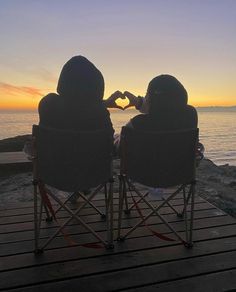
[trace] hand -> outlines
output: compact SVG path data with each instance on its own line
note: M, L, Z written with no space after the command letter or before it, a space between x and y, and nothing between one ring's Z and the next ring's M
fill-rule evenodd
M134 95L128 91L125 91L123 94L125 99L125 97L127 97L129 101L129 104L123 108L124 110L130 107L134 106L136 107L138 103L139 98Z
M125 99L125 97L121 91L115 91L108 99L104 100L104 103L107 108L117 108L123 110L123 107L122 107L118 105L117 106L116 100L120 98L123 99Z

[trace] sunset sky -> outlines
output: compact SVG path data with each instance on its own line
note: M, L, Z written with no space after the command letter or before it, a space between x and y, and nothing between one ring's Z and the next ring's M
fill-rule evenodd
M173 75L183 83L189 94L189 103L197 106L236 105L236 0L121 0L117 1L107 0L9 0L0 0L0 109L11 108L35 108L42 96L50 92L55 92L60 71L64 63L74 55L84 55L97 66L104 75L106 87L105 98L109 96L114 90L128 90L139 95L145 95L148 83L153 77L164 73Z

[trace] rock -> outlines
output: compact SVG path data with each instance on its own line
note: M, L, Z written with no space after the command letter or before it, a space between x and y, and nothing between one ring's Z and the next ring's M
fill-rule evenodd
M218 166L208 159L204 159L201 163L197 170L197 178L198 182L197 185L197 193L204 198L226 212L236 217L236 181L235 177L236 173L236 166L231 166L227 164L226 165Z
M29 138L30 140L31 135L20 135L22 136L18 136L1 140L0 141L0 152L9 152L22 151L23 148L25 143Z

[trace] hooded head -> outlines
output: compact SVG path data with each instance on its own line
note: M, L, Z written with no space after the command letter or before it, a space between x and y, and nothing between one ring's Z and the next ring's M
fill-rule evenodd
M151 80L148 86L147 93L147 98L149 106L149 113L155 113L163 110L164 109L168 109L173 110L185 107L187 104L188 99L188 95L186 90L182 84L174 77L170 75L159 75Z
M82 56L75 56L70 59L63 67L59 79L57 89L58 94L62 96L67 99L87 104L91 103L99 102L102 100L104 92L104 81L103 77L101 73L89 60Z

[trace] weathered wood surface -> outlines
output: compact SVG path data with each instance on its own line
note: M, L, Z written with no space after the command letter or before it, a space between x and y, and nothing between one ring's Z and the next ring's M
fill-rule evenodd
M30 161L27 157L27 156L24 152L18 151L20 152L0 152L0 165L10 164L25 163L29 163Z
M187 249L177 241L173 242L163 241L151 235L149 230L145 226L141 226L124 242L115 242L115 250L85 248L81 244L96 241L92 235L88 234L86 230L73 221L66 230L72 235L77 244L72 247L68 245L63 236L59 235L42 255L35 256L33 252L33 210L32 203L13 205L0 208L0 290L9 291L65 291L174 291L221 291L236 289L236 220L202 199L197 197L195 211L194 238L195 243L193 249ZM82 213L83 218L102 234L104 234L106 225L94 211L88 207ZM169 207L164 207L161 212L165 218L169 220L178 231L183 232L184 224L173 212ZM159 232L171 235L169 231L158 218L152 217L147 222ZM46 239L56 228L56 222L49 223L43 222L42 238ZM138 221L138 213L134 209L129 216L124 218L124 229ZM115 228L117 224L117 214L118 202L116 193L114 208ZM183 201L179 197L172 201L177 208L181 208ZM95 202L97 206L104 208L104 203L101 195ZM67 215L61 210L58 214L58 219L61 223ZM144 214L147 210L144 204L140 204Z
M32 162L28 159L26 154L23 152L19 151L17 152L0 152L0 177L11 175L15 173L23 172L32 170Z

